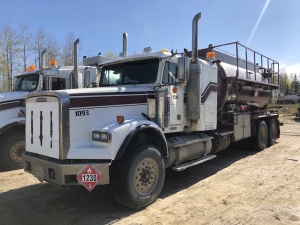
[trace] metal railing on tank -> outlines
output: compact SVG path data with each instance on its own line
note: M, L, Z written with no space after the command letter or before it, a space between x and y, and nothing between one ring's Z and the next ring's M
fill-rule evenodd
M238 42L225 43L227 44L215 45L216 46L210 45L209 50L216 49L218 50L218 54L216 54L216 58L220 58L222 62L224 62L232 65L236 65L236 73L234 82L233 94L235 94L235 102L234 100L235 107L234 111L229 111L223 112L223 108L226 103L224 103L220 108L221 117L220 119L222 125L233 125L237 124L237 118L235 117L233 118L233 122L228 122L228 119L224 120L223 115L226 114L226 118L228 118L228 114L237 115L238 111L239 102L238 95L238 91L239 81L248 82L254 84L258 84L262 86L266 87L272 90L274 89L278 89L280 77L279 76L279 62L276 61L254 50L243 45ZM247 77L254 73L254 81L240 78L240 70L241 68L245 69ZM231 46L233 46L230 52L222 50L224 47L227 48ZM244 58L241 57L241 52L244 52ZM221 99L223 99L223 90L221 93ZM258 74L262 75L257 77L257 73ZM261 81L257 78L261 77Z

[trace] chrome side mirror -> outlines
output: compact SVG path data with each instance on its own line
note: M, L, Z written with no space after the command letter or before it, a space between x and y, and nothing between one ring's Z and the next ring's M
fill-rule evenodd
M182 83L187 81L189 79L189 75L190 59L187 57L181 57L178 59L178 63L177 76L178 80Z
M44 86L45 91L49 91L52 90L52 75L48 75L48 74L44 76L45 82L45 88Z
M180 57L178 60L178 69L177 74L178 80L187 81L189 78L189 71L190 59L187 57Z
M84 73L84 87L89 87L90 85L90 71L87 71L87 69Z

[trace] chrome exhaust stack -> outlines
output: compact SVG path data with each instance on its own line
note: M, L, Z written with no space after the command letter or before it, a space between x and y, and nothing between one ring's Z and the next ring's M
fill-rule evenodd
M79 39L77 39L74 43L74 71L72 79L72 89L74 89L78 88L78 51Z
M128 56L128 49L127 51L128 47L128 35L125 31L125 33L123 33L123 52L120 53L119 56L122 57Z
M45 60L46 48L41 54L41 63L40 70L46 69L45 68Z
M198 22L201 17L201 13L199 13L194 16L192 23L192 62L190 66L190 75L189 79L187 83L187 116L190 122L190 125L184 129L184 133L189 133L193 132L196 128L197 123L200 118L200 79L201 67L199 63L198 65Z
M201 17L201 13L199 13L195 15L192 22L192 61L196 61L198 58L198 22Z

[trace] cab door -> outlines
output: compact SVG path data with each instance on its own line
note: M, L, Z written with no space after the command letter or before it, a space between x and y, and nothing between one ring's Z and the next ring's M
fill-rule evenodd
M184 88L177 85L175 85L175 80L177 77L177 63L169 61L165 61L162 82L163 85L167 85L168 86L168 90L170 97L170 128L174 125L178 125L182 124L183 120L183 113L184 93Z

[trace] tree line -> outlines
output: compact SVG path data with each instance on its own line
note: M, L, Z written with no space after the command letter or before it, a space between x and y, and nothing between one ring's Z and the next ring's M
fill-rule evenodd
M285 69L282 69L281 71L280 78L281 76L280 84L279 88L280 92L281 95L298 94L300 94L300 81L296 73L288 75L285 71Z
M74 55L73 49L74 49L75 34L71 31L65 36L64 41L60 44L54 35L48 32L42 27L32 30L26 22L19 25L18 30L9 25L3 25L0 30L0 91L10 91L12 87L13 81L15 75L28 69L29 65L34 65L38 70L41 65L41 52L46 49L46 63L50 60L56 60L60 66L69 66L73 65Z
M69 66L73 65L74 57L74 48L75 34L72 32L67 33L62 43L59 43L54 35L47 32L43 27L39 27L36 29L31 29L28 24L23 23L18 26L17 30L9 25L3 25L0 29L0 91L9 91L12 89L13 79L16 74L26 71L29 65L34 65L38 70L41 65L41 52L46 49L46 63L50 60L56 60L60 66ZM288 75L285 71L285 69L281 69L280 76L280 82L279 91L281 95L294 94L300 94L300 81L296 73ZM112 52L108 52L104 56L115 58L114 54Z

